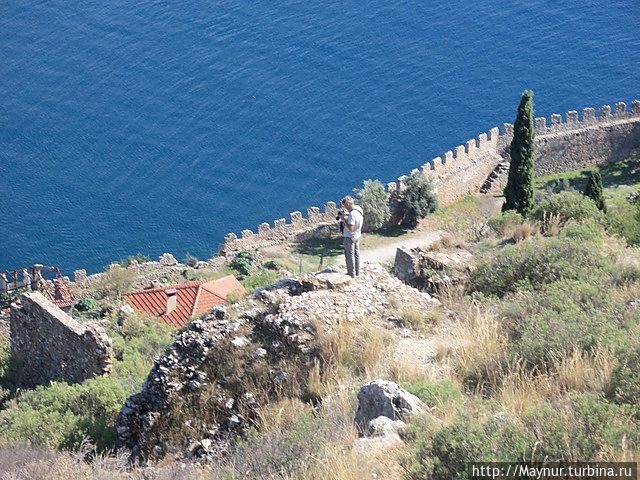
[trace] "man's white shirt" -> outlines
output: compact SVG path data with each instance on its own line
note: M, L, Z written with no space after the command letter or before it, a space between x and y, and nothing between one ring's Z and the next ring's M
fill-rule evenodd
M353 238L354 241L360 239L363 220L363 212L360 206L356 205L350 211L345 222L349 225L356 225L352 233L348 228L344 228L343 236Z

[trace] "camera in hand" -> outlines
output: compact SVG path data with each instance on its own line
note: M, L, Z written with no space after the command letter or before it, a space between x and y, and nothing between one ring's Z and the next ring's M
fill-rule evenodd
M340 209L335 219L340 221L339 226L340 233L342 234L344 230L345 223L342 219L342 215L343 217L346 213L344 210Z

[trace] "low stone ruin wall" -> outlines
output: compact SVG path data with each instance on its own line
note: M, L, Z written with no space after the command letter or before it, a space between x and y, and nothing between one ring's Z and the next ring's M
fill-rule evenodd
M111 341L101 327L93 324L81 324L65 313L37 291L23 294L11 310L10 325L11 355L18 368L17 382L21 385L27 387L45 384L53 380L62 380L72 382L81 382L92 377L111 373L112 349Z
M136 282L142 288L150 286L155 282L160 282L164 276L179 276L186 268L192 268L185 264L179 263L171 253L165 253L159 257L158 261L152 261L141 263L134 261L125 269L135 273L136 277ZM104 272L88 275L85 269L79 269L74 271L74 286L84 289L92 287L103 278ZM215 269L224 265L226 261L225 256L216 256L205 262L198 262L197 268L208 268ZM120 264L112 264L107 267L107 271L114 269L123 268Z

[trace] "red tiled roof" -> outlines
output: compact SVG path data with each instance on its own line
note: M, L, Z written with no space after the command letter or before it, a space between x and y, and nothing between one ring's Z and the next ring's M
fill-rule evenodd
M202 315L210 310L216 305L225 303L228 293L237 292L241 297L246 293L245 289L232 274L215 280L204 280L188 282L135 292L124 295L125 301L136 310L145 312L162 319L166 323L178 328L184 326L192 316ZM167 299L167 290L176 290L176 308L167 315L166 311Z
M68 284L61 279L57 278L53 280L54 286L54 297L52 300L54 304L60 308L67 307L74 304L74 300L69 289Z

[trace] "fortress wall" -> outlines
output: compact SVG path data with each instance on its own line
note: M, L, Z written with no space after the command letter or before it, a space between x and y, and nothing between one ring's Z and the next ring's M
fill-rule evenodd
M618 161L640 152L640 100L634 100L630 108L623 102L616 103L613 109L607 105L600 108L597 115L594 108L585 108L580 116L577 111L569 111L564 115L554 114L547 118L535 118L537 156L536 161L536 174L541 175L582 168L597 164ZM496 127L450 150L415 169L433 179L440 204L450 203L467 195L477 193L487 178L500 162L509 161L509 147L513 137L513 124L504 123L501 131ZM225 254L232 251L270 246L288 240L327 235L335 224L336 208L335 202L328 202L322 214L316 206L308 209L306 218L299 212L291 212L289 224L285 219L275 220L273 227L267 223L260 224L257 231L244 230L239 238L235 233L228 234L219 252ZM395 181L387 184L386 189L390 196L390 205L394 219L398 218L398 212L407 176L401 176ZM497 179L497 186L506 181L506 174Z
M227 254L233 251L262 248L280 243L288 240L314 236L314 231L319 235L327 232L336 223L335 219L338 209L335 202L327 202L322 213L318 207L311 207L307 209L307 214L305 218L300 211L291 212L289 224L284 218L274 220L273 227L268 223L260 224L256 232L247 229L243 230L239 238L234 232L227 234L220 248L220 253Z
M563 118L560 114L552 115L550 124L543 118L536 118L536 174L543 175L588 167L592 165L609 163L625 159L640 152L640 100L635 100L629 110L624 102L617 102L613 110L607 105L600 108L597 116L594 108L584 108L580 117L577 111L568 111Z
M452 151L447 152L441 157L437 157L429 163L430 169L422 167L422 171L431 177L434 182L438 199L441 204L446 204L469 194L477 192L487 177L501 160L500 153L500 136L498 127L494 127L489 132L481 134L474 139L467 141L464 146L458 146Z

